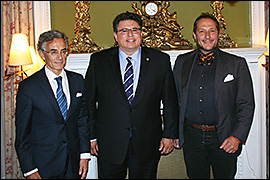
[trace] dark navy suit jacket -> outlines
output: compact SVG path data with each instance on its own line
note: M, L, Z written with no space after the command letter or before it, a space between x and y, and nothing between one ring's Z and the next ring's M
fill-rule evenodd
M88 115L88 111L85 103L84 88L84 81L82 75L65 70L66 72L69 83L70 99L71 99L66 121L63 119L58 104L48 80L45 74L45 66L42 69L26 79L20 82L18 92L16 98L16 112L15 116L16 132L16 138L15 145L22 172L25 173L37 168L42 178L49 178L62 173L66 164L67 157L70 158L73 172L78 173L79 167L80 153L90 153L89 129L87 125Z
M89 111L91 139L97 138L99 152L99 157L105 159L111 163L116 164L120 164L124 161L128 149L128 145L130 137L130 129L132 129L132 136L134 147L139 160L142 164L160 155L159 148L160 142L162 137L171 139L178 138L178 111L176 90L169 55L153 49L142 47L141 54L141 65L137 89L131 107L128 101L125 92L120 71L119 56L119 46L90 55L91 59L85 78L87 102ZM162 102L164 106L163 113L164 129L162 129L162 120L160 108Z

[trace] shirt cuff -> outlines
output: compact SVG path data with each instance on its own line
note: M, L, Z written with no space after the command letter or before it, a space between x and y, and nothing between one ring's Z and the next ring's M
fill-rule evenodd
M91 157L90 153L81 153L80 155L80 159L89 159L90 161ZM38 172L38 168L34 168L36 169L30 171L26 173L24 173L25 178L26 177L36 172Z
M36 169L30 171L26 173L24 173L25 178L26 177L38 171L38 168L34 168Z
M239 144L243 144L244 146L245 143L240 141L239 139L232 135L229 136L233 137L237 142L238 140Z
M91 157L90 153L81 153L80 155L80 159L89 159L90 161Z

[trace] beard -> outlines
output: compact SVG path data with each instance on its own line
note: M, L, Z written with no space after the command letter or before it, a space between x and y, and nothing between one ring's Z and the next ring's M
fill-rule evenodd
M218 41L215 43L211 49L207 49L202 46L198 41L199 40L196 40L196 44L199 50L203 52L207 52L204 54L209 54L207 53L211 52L216 49L218 45Z

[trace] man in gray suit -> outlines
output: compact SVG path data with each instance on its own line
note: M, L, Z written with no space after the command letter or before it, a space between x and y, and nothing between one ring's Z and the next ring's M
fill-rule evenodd
M194 21L193 36L197 44L197 49L188 53L178 56L173 70L176 83L180 113L179 118L179 133L180 143L177 139L178 147L183 147L184 157L187 169L188 177L192 179L210 179L210 165L212 165L214 178L221 179L234 178L237 166L237 156L241 153L242 145L246 142L252 123L255 108L253 87L250 73L245 59L225 52L218 48L218 43L220 31L219 24L215 17L207 13L204 13Z

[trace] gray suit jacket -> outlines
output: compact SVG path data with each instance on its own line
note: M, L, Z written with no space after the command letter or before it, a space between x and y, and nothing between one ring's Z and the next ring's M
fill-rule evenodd
M217 60L215 78L215 101L218 117L218 135L221 144L228 136L232 135L236 137L244 143L248 136L253 119L255 106L253 88L251 76L245 59L225 52L218 49L217 56L218 56ZM182 146L184 142L183 133L183 128L185 116L190 79L192 70L195 63L197 63L196 56L197 49L188 53L180 55L177 58L173 70L176 83L178 98L180 115L179 116L179 130L180 146Z

